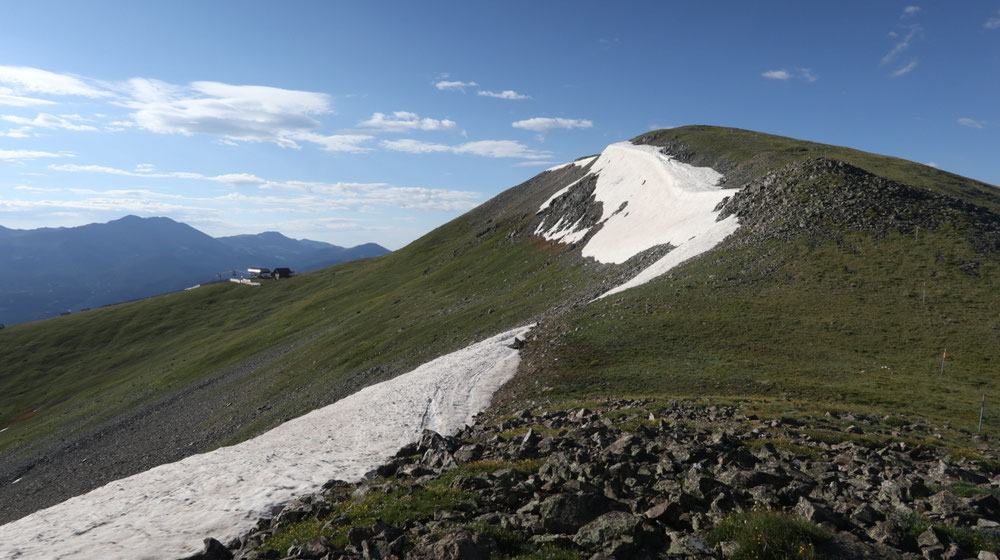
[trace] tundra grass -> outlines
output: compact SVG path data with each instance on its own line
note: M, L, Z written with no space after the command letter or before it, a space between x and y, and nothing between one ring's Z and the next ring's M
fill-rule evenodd
M577 261L560 259L549 246L536 240L512 241L508 236L520 226L520 218L494 221L487 234L477 231L487 219L474 213L443 226L401 251L255 287L226 283L38 322L15 325L0 332L0 449L51 434L65 435L203 382L215 373L266 358L275 358L240 382L235 410L267 410L223 443L234 443L375 382L394 376L442 354L522 323L566 298L565 287L587 285L597 274ZM232 411L206 409L204 423L208 429ZM295 396L268 410L276 395Z
M692 153L692 164L712 167L726 175L743 180L752 179L793 162L820 157L843 161L872 173L889 179L968 201L1000 213L1000 188L921 164L899 158L871 153L849 148L818 143L734 128L706 126L686 126L672 129L652 131L639 136L633 141L657 145L678 144Z
M962 236L942 231L921 231L919 239L894 233L880 239L861 234L849 234L841 244L776 243L753 250L721 249L648 284L579 308L538 330L538 346L529 346L526 356L534 375L520 377L506 390L515 395L515 403L665 394L720 398L752 397L772 402L801 403L805 408L852 409L925 418L975 432L983 394L988 399L983 429L995 434L1000 426L1000 300L1000 268L995 261L974 252ZM967 262L980 262L978 274L970 274L959 267Z

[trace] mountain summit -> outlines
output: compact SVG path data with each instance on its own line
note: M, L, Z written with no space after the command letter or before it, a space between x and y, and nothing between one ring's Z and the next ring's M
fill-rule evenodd
M8 458L0 467L0 510L6 522L130 474L255 436L288 420L440 359L451 364L477 343L517 332L518 371L495 395L490 410L500 414L527 406L556 408L594 398L685 396L713 402L741 402L770 413L809 410L906 414L973 430L982 395L1000 391L993 368L1000 342L997 271L1000 264L1000 192L996 187L905 160L737 129L698 126L650 132L591 156L545 171L390 255L342 264L251 290L219 284L51 321L17 325L0 332L0 356L10 368L0 381L0 447ZM433 391L414 402L425 403L418 418L437 418L455 396ZM394 399L378 403L389 415Z

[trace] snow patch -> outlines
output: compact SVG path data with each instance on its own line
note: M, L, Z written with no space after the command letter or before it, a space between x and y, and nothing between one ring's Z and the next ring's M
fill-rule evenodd
M735 216L717 223L718 213L715 209L724 198L733 194L738 189L724 189L717 186L722 175L710 168L690 166L662 153L658 147L622 142L608 146L592 166L589 175L597 175L594 198L602 204L602 214L596 227L601 226L582 249L582 255L603 262L620 264L638 254L657 245L670 244L676 248L624 285L608 293L613 293L647 282L679 264L710 249L739 227ZM535 232L548 239L565 243L578 242L590 232L591 228L576 229L577 224L567 226L560 221L548 230ZM539 212L546 210L554 199L573 187L575 183L557 193L542 205Z
M718 222L698 236L675 248L627 282L601 295L598 299L644 284L688 260L705 252L712 248L738 229L739 224L736 216L731 216Z
M427 363L406 374L366 388L335 403L292 420L244 443L189 457L115 482L0 527L0 558L175 558L200 552L202 540L210 535L225 541L248 530L274 506L319 489L328 479L356 480L391 457L401 446L416 440L425 427L447 435L472 422L474 415L486 408L496 390L517 372L519 352L509 347L515 336L523 338L531 326L516 328Z
M554 171L562 169L567 167L571 165L576 165L580 167L584 167L594 161L599 156L592 156L583 158L570 162L562 164L546 169L546 171Z

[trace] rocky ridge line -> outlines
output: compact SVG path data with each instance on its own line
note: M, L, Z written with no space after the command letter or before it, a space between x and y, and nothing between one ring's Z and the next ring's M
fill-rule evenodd
M254 530L224 546L209 538L205 552L193 558L302 559L470 559L505 558L540 550L565 553L582 558L728 558L739 552L736 541L712 543L711 529L734 512L755 510L781 512L813 522L832 537L817 550L828 558L924 558L993 560L1000 541L1000 461L954 460L945 448L911 443L913 433L933 440L936 430L925 423L830 413L826 418L766 420L725 405L705 407L671 401L666 407L651 407L648 401L619 400L602 404L600 413L586 409L522 411L506 419L469 426L451 438L428 432L358 484L330 481L323 492L297 499L270 517L260 519ZM442 488L470 497L464 502L394 523L359 523L351 508L367 500L418 494L429 488ZM278 552L274 539L311 520L323 532ZM812 429L834 430L840 427L843 441L826 441L808 434Z

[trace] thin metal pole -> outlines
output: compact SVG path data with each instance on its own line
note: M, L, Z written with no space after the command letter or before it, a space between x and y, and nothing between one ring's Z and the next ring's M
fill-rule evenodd
M945 363L947 352L945 347L942 357L942 361L940 375L943 375L945 366Z
M981 410L980 412L979 423L977 431L979 433L981 433L982 426L984 414L985 404L985 394L983 394L982 399Z

